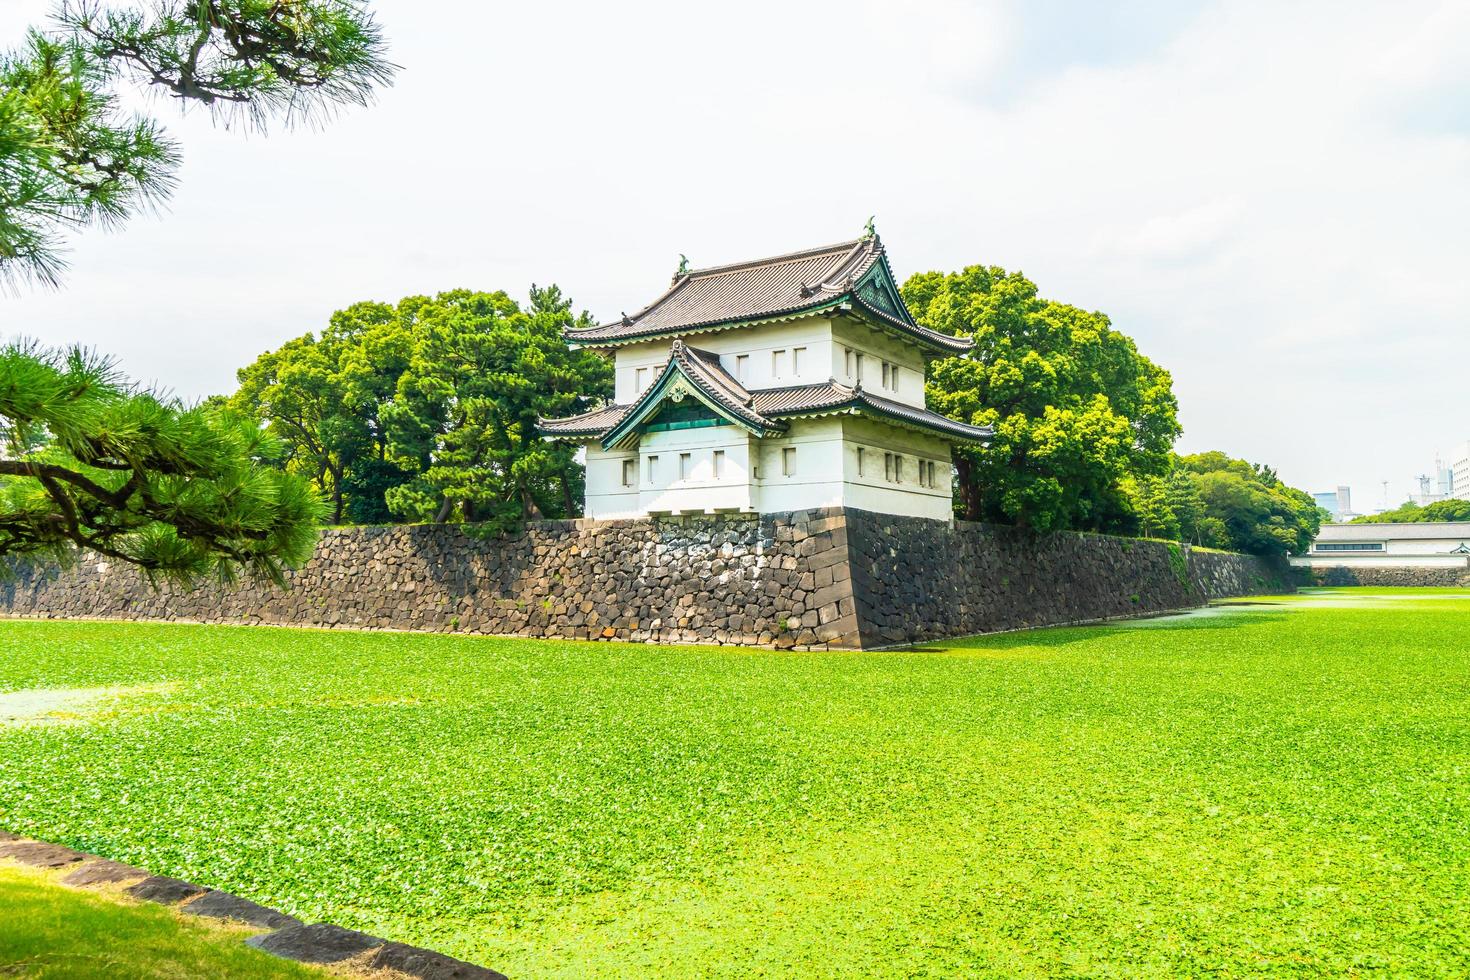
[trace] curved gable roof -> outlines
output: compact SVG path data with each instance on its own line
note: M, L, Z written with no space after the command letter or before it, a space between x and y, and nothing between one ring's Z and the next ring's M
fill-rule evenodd
M597 327L567 330L568 341L583 346L613 345L662 336L814 312L848 301L883 324L940 353L961 353L974 345L968 338L954 337L916 324L899 295L880 239L874 236L772 257L690 271L676 277L663 295L635 314Z
M752 394L721 367L717 355L693 348L676 339L671 346L670 356L657 380L610 426L601 440L603 448L611 448L635 434L639 425L653 415L668 397L677 380L682 379L697 399L721 416L757 435L783 430L784 424L765 417L751 407Z

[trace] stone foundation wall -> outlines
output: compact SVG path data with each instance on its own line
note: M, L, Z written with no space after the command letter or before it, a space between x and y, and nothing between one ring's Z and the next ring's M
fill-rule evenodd
M1333 566L1312 568L1298 567L1293 569L1303 585L1330 587L1361 586L1386 587L1470 587L1470 566L1450 567L1436 566L1364 567Z
M641 642L755 645L798 649L867 648L1012 628L1115 617L1200 605L1209 598L1287 589L1278 569L1254 558L1180 549L1163 543L1078 534L1031 535L1015 529L894 517L838 508L778 514L607 521L544 521L507 536L480 537L451 524L325 530L311 561L292 574L286 591L259 584L153 589L130 567L89 557L70 570L22 565L13 579L0 582L0 611L11 615L400 629Z
M1163 542L1069 533L1041 535L1014 528L960 522L953 525L849 510L847 528L852 554L852 578L861 634L867 646L881 646L1017 628L1145 614L1202 605L1209 599L1292 591L1284 564L1248 556L1211 552Z

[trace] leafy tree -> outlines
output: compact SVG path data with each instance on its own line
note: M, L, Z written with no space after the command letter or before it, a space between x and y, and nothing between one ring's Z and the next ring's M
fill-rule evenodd
M529 305L524 308L503 292L477 293L462 290L406 300L399 305L400 315L416 323L414 354L385 419L396 456L417 460L421 469L414 481L388 491L389 508L407 519L505 522L538 517L546 513L577 514L583 476L572 447L540 439L536 431L538 417L572 414L611 394L611 366L599 354L570 349L563 338L565 328L590 324L589 315L573 316L570 303L555 285L542 289L532 285Z
M1355 518L1351 523L1433 522L1470 521L1470 501L1455 499L1448 499L1421 506L1412 502L1407 502L1397 508L1374 515L1366 515Z
M408 297L397 304L359 303L335 314L320 337L308 334L266 354L239 373L241 385L229 405L259 417L287 448L282 465L309 478L333 504L333 521L384 522L392 519L506 522L543 515L568 516L580 513L584 475L571 447L538 439L534 428L538 417L571 414L611 394L611 368L602 356L569 350L561 334L566 327L589 322L586 313L577 318L557 287L533 288L526 308L504 293L450 292L433 297Z
M123 77L166 92L186 104L202 105L222 121L241 119L261 129L272 119L312 119L343 105L368 103L376 87L390 81L394 67L385 60L382 34L363 4L352 0L152 0L116 7L83 0L60 5L51 32L31 31L20 49L0 58L0 285L31 281L55 285L64 265L60 253L65 233L93 225L113 225L169 197L181 158L155 119L123 112L114 89Z
M259 463L277 452L275 442L254 423L210 406L188 407L124 385L107 362L78 349L59 353L13 343L0 352L0 557L45 556L64 562L74 559L76 546L138 566L149 575L189 581L208 575L231 581L241 568L280 583L283 566L306 559L315 541L320 502L303 480Z
M1121 489L1136 519L1138 533L1145 537L1156 537L1178 540L1180 532L1180 519L1173 508L1172 480L1154 476L1135 477L1130 475L1122 478Z
M1222 547L1224 531L1211 524L1207 529L1203 522L1207 519L1204 501L1190 473L1175 466L1167 479L1165 491L1165 503L1173 517L1179 540L1216 547ZM1205 540L1207 533L1212 540Z
M231 408L261 419L286 448L282 463L288 471L304 474L332 505L331 521L381 522L389 519L384 502L385 491L408 480L413 472L391 458L381 412L407 367L412 342L390 306L362 302L335 314L319 338L309 333L267 353L237 373L241 386L228 402Z
M1112 530L1128 519L1129 501L1124 481L1164 475L1169 470L1170 448L1180 431L1170 375L1138 352L1132 340L1112 328L1107 316L1039 298L1036 286L1023 276L997 267L971 266L957 273L930 272L912 276L903 287L904 298L920 322L942 332L973 337L977 345L969 354L936 362L929 374L928 399L934 410L969 423L993 425L997 433L989 446L956 451L959 510L965 518L1006 522L1045 530L1071 527Z
M1195 543L1258 555L1281 555L1305 552L1319 530L1323 513L1308 493L1285 485L1271 468L1228 457L1223 452L1213 451L1179 458L1173 477L1182 477L1194 485L1203 513L1195 522Z

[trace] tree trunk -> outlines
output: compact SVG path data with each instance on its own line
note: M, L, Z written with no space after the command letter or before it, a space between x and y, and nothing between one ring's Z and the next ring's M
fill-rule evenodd
M447 494L442 499L440 508L435 517L434 523L445 523L453 511L454 504Z
M561 492L564 508L564 513L566 517L572 517L581 516L580 509L575 505L570 490L569 482L566 477L566 473L562 473L560 480Z
M518 488L522 506L522 515L524 520L541 520L544 516L537 505L528 487L523 485Z
M975 484L973 462L966 456L959 454L956 458L957 480L959 487L963 519L970 521L978 521L980 517L978 488Z

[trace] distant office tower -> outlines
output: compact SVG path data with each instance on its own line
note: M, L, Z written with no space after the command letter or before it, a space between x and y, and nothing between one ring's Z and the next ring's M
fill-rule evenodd
M1457 499L1470 500L1470 442L1466 442L1451 454L1450 473L1451 489L1450 496Z
M1339 485L1336 490L1337 508L1337 515L1339 519L1345 519L1353 514L1351 503L1351 494L1350 487L1345 485Z
M1454 492L1453 478L1454 470L1437 456L1435 462L1436 485L1435 490L1441 500L1452 496Z
M1329 512L1333 521L1337 520L1339 516L1338 503L1338 494L1334 491L1312 493L1312 496L1319 507Z

